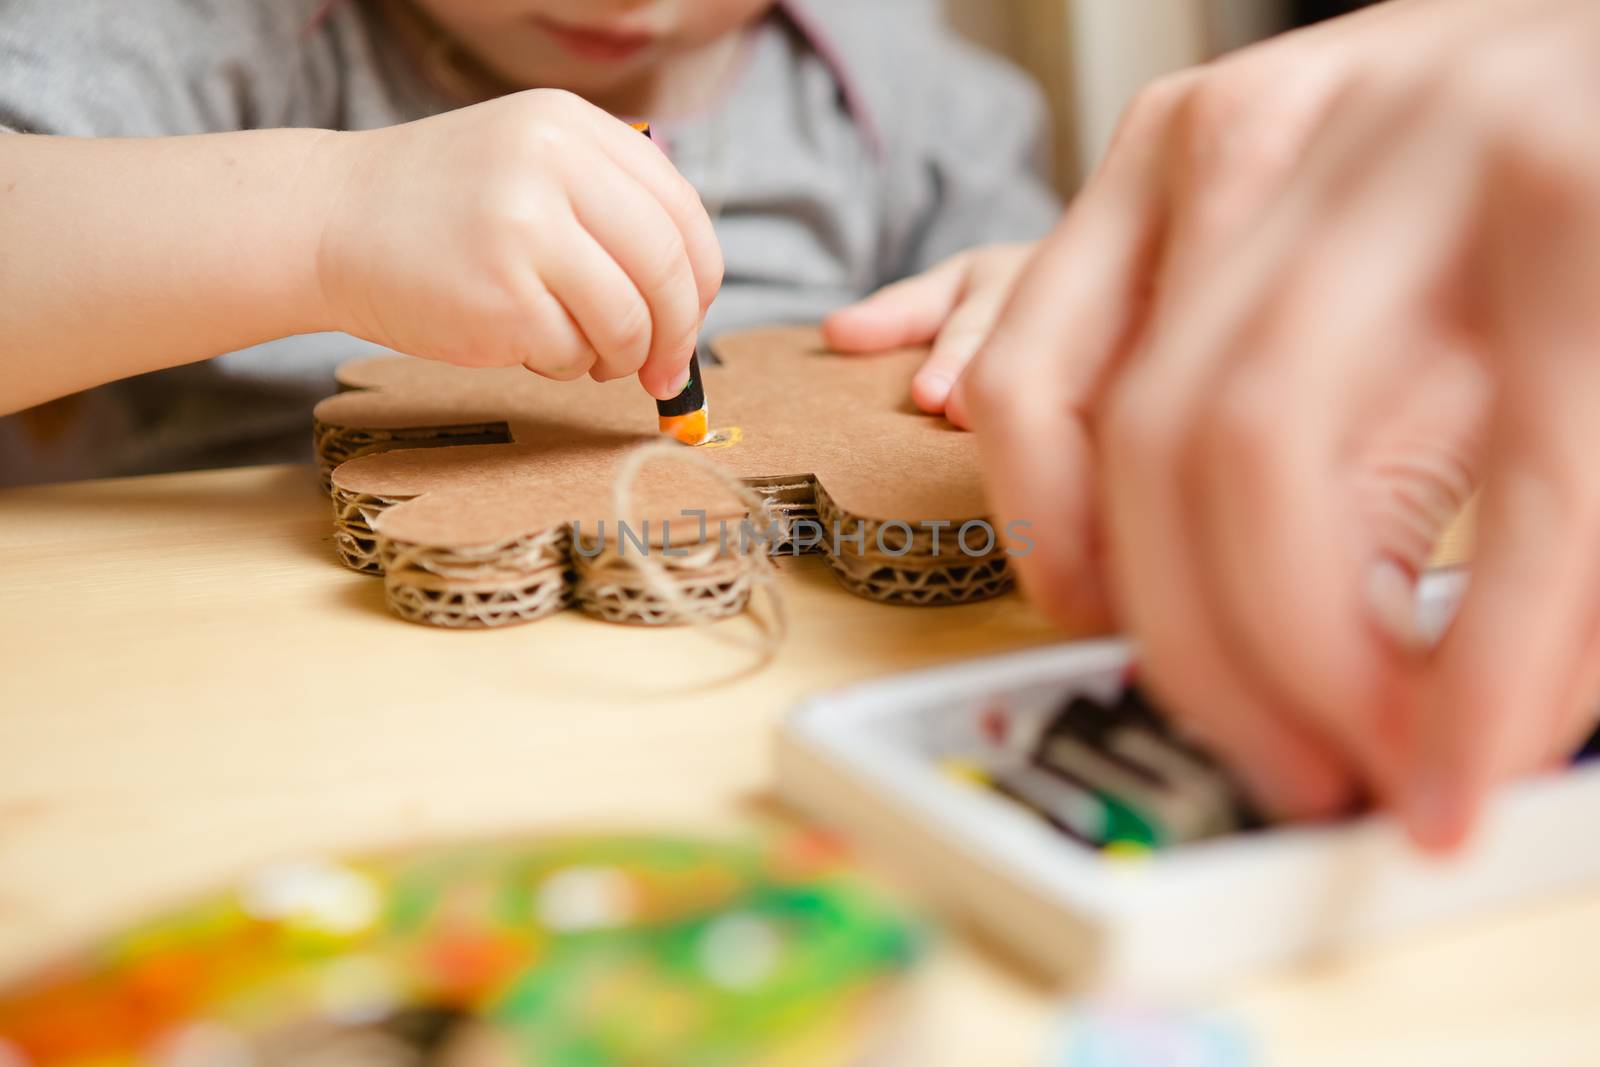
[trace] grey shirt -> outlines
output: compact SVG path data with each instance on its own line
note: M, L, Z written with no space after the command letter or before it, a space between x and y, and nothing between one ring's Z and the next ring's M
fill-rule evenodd
M1041 236L1057 209L1043 177L1045 111L1035 87L1004 63L953 38L927 0L783 0L751 33L738 82L709 110L691 120L657 126L663 145L712 211L727 263L726 284L707 321L707 335L755 325L810 321L966 247ZM371 128L417 119L459 105L428 78L381 17L353 0L46 0L0 0L0 129L98 137L170 135L270 127ZM348 336L293 337L196 364L116 382L59 403L48 419L33 414L0 419L0 485L309 458L310 406L334 389L333 367L376 347Z

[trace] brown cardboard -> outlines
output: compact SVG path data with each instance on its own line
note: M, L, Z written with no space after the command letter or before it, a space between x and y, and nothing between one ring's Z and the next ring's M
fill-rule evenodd
M592 539L604 521L607 541L615 543L614 483L621 461L643 443L659 440L654 406L635 381L556 383L520 369L467 370L402 356L349 363L338 376L350 390L323 401L316 409L318 448L326 469L353 455L330 473L346 563L375 573L400 549L407 567L447 593L470 584L479 598L516 587L548 589L561 546L546 543L536 562L515 548L571 524ZM938 555L922 544L904 557L884 558L872 543L877 522L962 522L986 516L975 440L944 420L917 412L909 400L909 380L926 351L912 348L868 357L828 354L814 329L785 327L727 337L715 348L721 364L704 367L713 428L734 433L734 444L695 450L794 514L820 508L850 532L854 521L868 522L868 549L858 560L832 560L845 583L865 596L935 603L995 594L1008 584L1002 553L980 561L950 552L953 527ZM700 541L699 522L682 514L696 508L736 529L747 508L708 475L671 462L647 466L634 485L629 528L661 545L665 520L675 547ZM884 567L913 574L918 589L896 597L897 582L876 573ZM430 622L425 610L405 613ZM481 620L450 625L494 625Z

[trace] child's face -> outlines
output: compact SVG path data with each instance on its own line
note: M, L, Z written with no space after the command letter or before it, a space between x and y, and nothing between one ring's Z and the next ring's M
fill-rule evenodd
M602 93L637 82L667 59L703 47L732 32L772 6L777 0L416 0L429 15L496 75L514 84L565 89L582 94Z

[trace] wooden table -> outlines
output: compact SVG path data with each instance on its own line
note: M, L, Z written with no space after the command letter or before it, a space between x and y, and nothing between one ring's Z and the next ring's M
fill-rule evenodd
M0 492L0 975L12 974L86 936L275 858L480 833L579 827L729 828L775 817L768 786L773 724L803 694L867 677L1051 640L1049 629L1016 598L956 609L916 610L878 606L843 593L815 560L787 561L782 582L793 630L775 663L762 670L701 632L616 629L573 614L502 632L450 633L403 624L384 613L380 582L343 571L333 561L327 505L306 468L258 468ZM1304 1064L1600 1063L1600 892L1229 992L1211 1004L1249 1032L1265 1062ZM1059 1008L1054 997L958 935L939 951L916 1006L921 1064L1038 1064Z

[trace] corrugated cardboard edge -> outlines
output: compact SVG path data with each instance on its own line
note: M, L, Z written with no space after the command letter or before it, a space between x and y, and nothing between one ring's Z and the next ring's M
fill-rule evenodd
M341 563L363 573L384 576L387 602L392 612L410 621L448 628L487 628L529 622L571 606L608 621L646 625L666 625L687 622L648 589L637 567L618 557L614 539L605 545L604 566L582 553L563 529L530 530L500 542L469 547L420 544L387 537L376 527L383 512L408 498L357 492L337 484L332 473L346 462L395 450L475 444L510 444L513 436L508 422L481 419L455 423L443 417L439 425L345 426L319 419L314 429L318 463L333 500L336 550ZM901 540L884 522L840 508L815 479L779 473L743 480L767 500L769 513L791 523L805 523L815 537L729 538L727 544L702 546L685 558L664 559L666 575L706 618L737 614L748 604L755 567L750 553L784 554L820 550L845 589L870 600L918 607L966 603L1001 595L1013 587L1003 550L970 553L953 535L966 523L986 523L981 514L952 522L942 544L921 535ZM340 379L354 388L363 388L366 377L359 362L341 369Z

